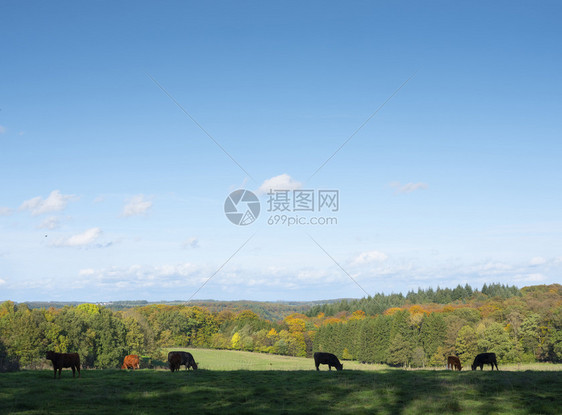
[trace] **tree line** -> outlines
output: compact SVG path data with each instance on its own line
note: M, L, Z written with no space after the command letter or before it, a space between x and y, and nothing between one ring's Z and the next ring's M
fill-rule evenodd
M501 284L484 284L481 290L473 290L471 286L467 284L465 286L459 285L455 289L437 287L436 291L431 288L426 289L418 288L417 292L410 291L405 295L400 293L387 295L381 293L360 299L354 300L342 300L337 302L319 305L313 307L305 314L308 316L314 316L320 313L324 313L325 315L332 316L342 311L349 311L362 310L368 315L373 315L380 314L389 308L396 307L401 307L407 304L446 304L458 302L477 301L484 301L489 298L499 297L505 299L512 297L518 297L522 296L521 290L514 286L508 286Z
M126 354L137 354L145 357L145 367L164 357L162 350L168 347L201 347L240 350L284 355L309 357L316 351L332 352L343 359L410 367L443 366L448 355L458 355L465 366L479 352L495 352L500 362L530 362L541 361L562 362L562 286L558 284L518 288L492 284L475 291L468 285L454 289L420 290L406 294L379 295L358 300L338 302L310 308L306 314L293 312L281 319L269 320L250 310L229 309L213 310L201 306L152 304L118 310L94 304L71 305L58 309L52 307L35 309L8 301L0 304L0 370L44 366L46 350L79 353L84 367L107 368L118 367ZM440 302L436 300L450 297L452 301Z

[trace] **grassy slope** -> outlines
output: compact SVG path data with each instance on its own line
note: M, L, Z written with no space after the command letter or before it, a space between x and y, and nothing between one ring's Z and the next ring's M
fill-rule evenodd
M482 414L500 413L511 414L560 414L559 396L562 390L562 379L559 371L514 371L454 372L442 370L406 371L393 369L375 370L314 371L312 359L301 359L236 352L192 350L202 370L171 372L163 370L120 371L116 370L84 370L82 379L73 379L70 371L65 369L61 380L52 380L52 371L27 371L0 374L0 414L102 414L247 413L264 414L300 413L439 414L456 412Z
M187 351L192 353L200 369L226 371L236 370L314 370L314 364L313 359L266 354L240 351L207 349L185 348L167 348L166 353L171 350L182 351ZM507 365L499 365L501 371L562 371L562 365L558 364L537 363L519 365L515 364ZM345 370L359 370L363 371L382 370L403 370L401 369L391 369L389 366L380 364L364 364L354 361L342 361ZM463 362L463 371L470 371L471 362ZM441 368L428 368L428 370L445 370L445 365ZM327 370L327 366L320 366L321 370ZM489 370L489 364L484 370Z
M313 359L255 353L238 351L201 349L189 349L175 348L172 350L181 350L190 351L201 369L218 370L260 370L264 371L271 370L308 370L315 369ZM344 362L344 369L370 369L372 370L386 368L386 366L380 365L362 365L356 362ZM327 369L327 365L322 367Z

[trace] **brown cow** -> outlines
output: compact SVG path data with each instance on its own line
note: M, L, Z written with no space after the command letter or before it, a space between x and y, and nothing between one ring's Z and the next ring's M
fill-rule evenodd
M169 366L171 371L173 372L179 370L180 368L181 363L182 359L180 354L178 353L170 353L168 357Z
M459 358L455 356L450 356L448 357L448 361L447 368L449 369L461 371L462 369L461 363Z
M57 369L59 372L59 378L60 380L61 372L62 368L66 368L70 367L73 372L73 377L75 377L75 370L77 370L80 378L80 356L76 353L58 353L51 351L47 351L46 355L46 359L51 360L53 364L54 372L54 377L56 380L56 375Z
M139 369L140 367L140 360L138 355L127 355L124 359L123 364L121 368L123 369L127 369L132 368L133 370L135 369Z

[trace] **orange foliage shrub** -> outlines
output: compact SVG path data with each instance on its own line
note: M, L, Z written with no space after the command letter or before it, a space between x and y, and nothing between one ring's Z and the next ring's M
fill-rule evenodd
M430 312L419 305L411 305L408 310L411 315L418 314L429 314Z
M402 308L398 307L393 307L386 310L385 309L384 315L392 315L396 313L397 312L402 310Z
M354 311L349 319L350 320L360 320L365 318L366 317L366 313L362 310L356 310L355 313Z
M486 304L478 308L481 312L482 318L486 318L496 311L500 310L500 309L497 305L493 304Z

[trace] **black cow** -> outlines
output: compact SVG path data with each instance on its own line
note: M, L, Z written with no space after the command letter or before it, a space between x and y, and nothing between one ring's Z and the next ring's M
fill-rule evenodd
M75 370L77 370L80 378L80 356L76 353L57 353L53 351L47 351L46 355L46 359L51 360L53 365L54 371L54 377L56 380L56 373L58 369L60 380L61 372L62 368L66 368L70 367L73 373L73 377L75 377Z
M192 354L188 352L178 351L172 351L168 353L168 360L170 363L170 359L172 354L176 354L180 355L181 359L181 361L180 365L185 365L187 371L190 367L197 371L198 367L196 362L195 362Z
M483 369L484 364L490 364L492 368L492 370L494 369L494 365L496 366L496 370L499 370L497 365L496 354L494 353L483 353L477 355L472 365L472 370L474 371L479 366L482 371Z
M343 370L343 366L335 355L330 353L320 352L314 353L314 359L317 372L320 364L327 364L330 371L332 366L339 370Z

